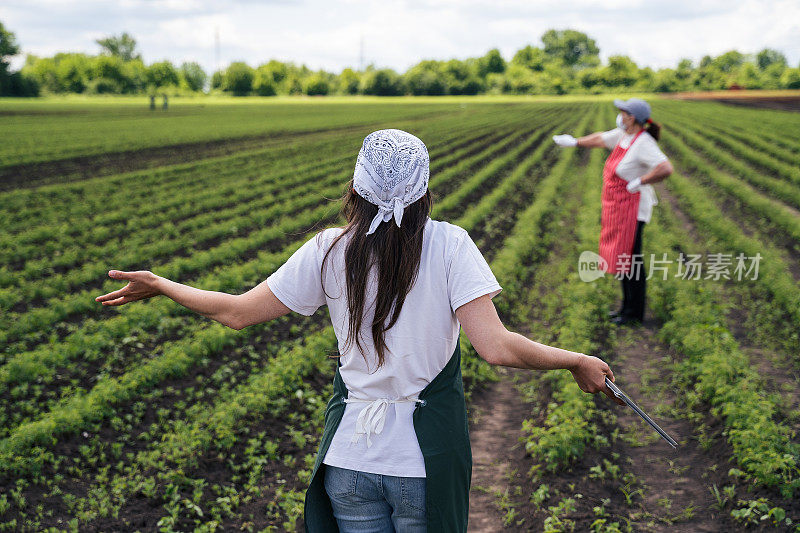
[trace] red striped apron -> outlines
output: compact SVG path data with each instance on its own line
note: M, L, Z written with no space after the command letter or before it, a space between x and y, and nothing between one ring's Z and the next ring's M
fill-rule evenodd
M603 171L603 183L601 195L601 227L599 247L599 255L605 259L606 272L613 274L626 274L630 268L630 258L620 265L620 255L625 254L629 256L632 252L637 224L637 216L640 197L640 192L632 193L628 192L626 188L627 182L616 174L617 167L627 151L639 137L644 130L640 130L625 150L617 143L605 163Z

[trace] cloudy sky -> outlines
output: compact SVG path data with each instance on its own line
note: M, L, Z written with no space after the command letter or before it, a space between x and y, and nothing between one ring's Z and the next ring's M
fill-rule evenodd
M683 56L695 60L706 54L717 54L733 48L750 54L768 46L783 51L794 67L800 62L800 1L794 0L484 0L50 0L3 0L0 4L0 20L15 34L23 52L12 61L12 68L20 68L25 54L50 55L60 51L99 52L95 39L127 31L135 37L146 64L167 58L175 63L197 61L209 72L216 66L214 43L217 30L220 38L220 66L241 59L254 66L275 57L337 72L347 66L359 67L362 39L364 63L391 67L401 71L421 60L475 57L496 46L508 60L518 48L528 44L539 45L541 33L551 28L571 28L586 32L597 41L603 59L615 54L628 54L641 66L675 66Z

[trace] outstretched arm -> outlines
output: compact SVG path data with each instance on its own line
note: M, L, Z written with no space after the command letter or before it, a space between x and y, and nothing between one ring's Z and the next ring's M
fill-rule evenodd
M106 306L117 306L163 294L187 308L233 329L240 330L247 326L271 320L291 311L272 292L267 285L266 280L244 294L238 295L199 289L158 276L149 271L125 272L111 269L109 276L114 279L127 280L128 284L121 289L97 297L95 300Z
M491 364L518 368L547 370L554 369L566 369L571 371L576 382L584 392L592 393L603 392L618 403L622 404L605 385L604 379L607 375L614 382L613 373L607 364L599 358L546 345L533 341L519 334L507 330L500 320L493 303L487 294L469 302L456 309L456 315L472 345L480 356Z
M588 135L581 137L577 138L577 146L592 148L605 148L606 146L601 137L603 132L595 132Z
M596 132L582 137L576 138L568 134L556 135L552 137L555 143L562 147L571 147L578 146L592 148L596 147L601 148L606 147L601 136L603 132Z

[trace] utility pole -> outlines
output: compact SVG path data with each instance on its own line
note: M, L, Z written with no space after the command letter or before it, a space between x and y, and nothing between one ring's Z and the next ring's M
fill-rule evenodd
M215 71L218 71L220 66L220 43L219 28L218 25L215 29Z
M363 73L364 67L364 41L363 32L362 32L360 40L359 64L359 71Z

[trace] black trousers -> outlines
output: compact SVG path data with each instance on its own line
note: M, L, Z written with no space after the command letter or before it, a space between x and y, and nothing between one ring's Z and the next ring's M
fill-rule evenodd
M622 315L643 321L644 316L646 289L646 275L641 248L642 248L642 233L645 221L637 221L637 226L632 253L631 271L621 280L623 295L623 303L621 311Z

